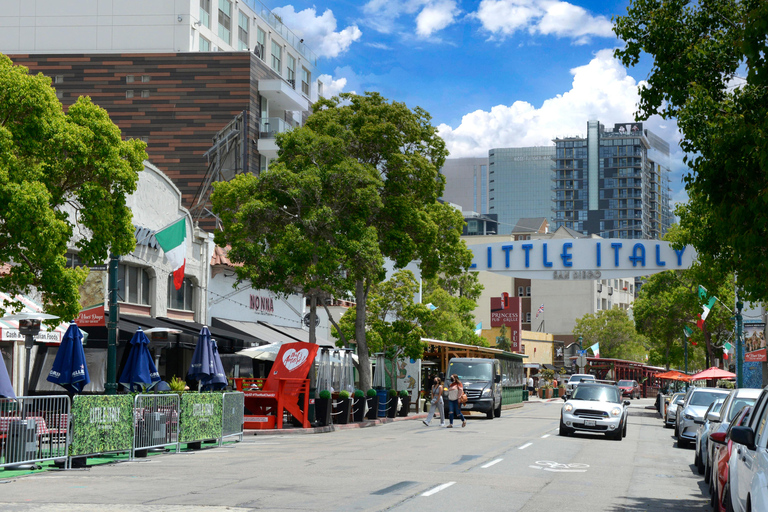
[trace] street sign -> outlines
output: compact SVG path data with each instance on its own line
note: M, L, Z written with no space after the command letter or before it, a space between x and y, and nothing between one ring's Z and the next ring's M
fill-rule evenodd
M577 352L579 356L586 356L587 354L587 349L583 349L585 350L578 350Z
M584 355L579 355L576 360L577 365L581 368L583 368L587 363L587 357Z

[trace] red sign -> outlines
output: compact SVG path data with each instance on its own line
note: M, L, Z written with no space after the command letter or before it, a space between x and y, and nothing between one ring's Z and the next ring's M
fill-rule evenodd
M491 297L491 327L499 327L505 324L509 329L510 343L512 352L520 352L520 339L522 328L521 323L521 302L519 297L511 297L508 293L503 293L501 297Z
M768 362L768 357L767 353L766 348L746 353L744 361L747 362Z
M294 379L306 379L309 372L314 361L318 348L317 344L301 342L294 343L283 343L273 365L271 372L265 384L265 388L270 388L273 382L276 390L278 380L287 378Z
M80 311L79 315L75 321L76 324L81 327L88 326L105 326L105 308L103 304L86 309Z

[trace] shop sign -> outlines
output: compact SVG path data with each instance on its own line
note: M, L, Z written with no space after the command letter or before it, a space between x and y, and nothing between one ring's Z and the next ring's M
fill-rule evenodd
M79 327L102 326L106 326L105 319L105 308L104 303L87 309L81 310L75 322Z
M746 352L744 362L768 362L768 356L765 348L750 352Z
M251 294L250 296L249 305L250 309L261 312L270 314L274 313L274 302L272 297L266 296L262 296Z
M511 352L520 352L520 339L522 328L520 305L521 307L521 302L519 297L513 297L509 294L505 292L499 297L491 297L491 327L499 327L505 324L509 329Z
M20 333L18 329L2 327L0 327L0 341L25 341L25 336ZM60 343L61 341L62 333L58 331L42 331L36 336L34 336L34 340L38 342L49 343Z

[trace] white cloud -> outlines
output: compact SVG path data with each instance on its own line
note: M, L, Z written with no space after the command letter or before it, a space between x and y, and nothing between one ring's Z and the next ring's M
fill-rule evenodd
M458 15L461 11L457 4L456 0L369 0L362 8L367 17L362 23L381 33L389 34L397 32L408 32L411 28L405 28L399 22L400 18L411 17L415 15L416 35L421 38L426 38L454 23Z
M325 74L318 76L318 80L323 83L323 97L330 98L337 95L342 92L355 92L353 91L344 91L347 84L347 79L343 77L336 79L334 79L331 75Z
M591 36L604 37L614 37L611 21L604 16L593 16L583 8L564 1L554 0L482 0L477 11L472 16L480 21L484 29L490 32L493 38L504 38L524 29L533 34L554 35L558 37L573 38L576 44L583 44L589 41Z
M419 14L416 19L417 33L420 37L429 37L434 33L447 27L455 22L455 17L458 12L457 6L455 0L443 0L428 4Z
M356 25L351 25L338 32L336 31L337 23L332 11L327 9L318 17L314 8L309 8L296 12L291 4L273 9L274 13L278 14L286 25L298 36L304 39L308 47L320 57L334 58L347 51L352 43L360 39L362 33Z
M464 115L461 124L455 128L445 124L438 125L439 132L446 142L452 157L485 156L490 148L552 145L552 138L570 135L586 135L587 120L598 119L605 125L633 120L639 98L638 83L612 55L612 50L606 49L598 52L589 63L571 70L573 77L571 89L547 100L538 108L525 101L516 101L510 106L498 105L487 111L480 110Z

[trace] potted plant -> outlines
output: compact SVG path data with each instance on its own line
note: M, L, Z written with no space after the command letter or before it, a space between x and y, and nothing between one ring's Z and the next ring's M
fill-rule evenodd
M347 390L343 390L339 392L338 398L335 402L335 419L334 423L343 424L348 424L349 422L351 405L350 394Z
M393 418L396 416L397 412L398 398L398 394L397 390L393 389L389 389L388 393L387 412L387 418Z
M377 391L374 389L369 389L366 393L366 398L368 407L368 411L366 417L367 419L374 420L377 418L377 414L379 406L379 397Z
M411 396L407 390L401 390L399 393L400 400L402 401L402 406L398 414L399 416L404 417L408 415L410 404Z
M331 411L332 413L331 394L329 390L321 390L318 396L315 400L316 421L319 426L326 426L331 424Z
M356 389L353 395L353 400L352 413L354 422L361 422L364 420L364 416L366 400L365 394L362 390Z

